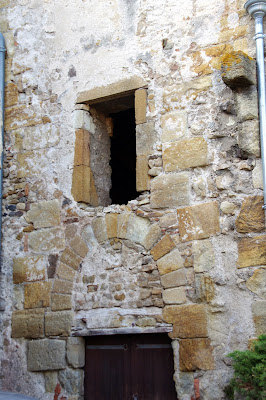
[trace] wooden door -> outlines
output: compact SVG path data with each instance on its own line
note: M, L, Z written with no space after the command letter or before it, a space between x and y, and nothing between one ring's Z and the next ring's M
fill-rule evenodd
M144 334L140 335L125 335L103 336L91 337L87 339L86 350L85 381L85 400L176 400L177 398L173 378L174 371L173 356L171 345L171 341L166 334Z

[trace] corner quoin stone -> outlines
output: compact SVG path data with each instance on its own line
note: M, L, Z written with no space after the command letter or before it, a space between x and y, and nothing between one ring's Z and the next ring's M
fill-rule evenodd
M225 84L232 88L239 86L245 86L256 85L256 61L243 52L241 51L234 51L226 54L222 59L221 71L222 73L222 78Z
M66 368L66 342L63 340L58 340L44 339L42 340L38 340L32 341L28 343L28 370L33 372L63 369Z

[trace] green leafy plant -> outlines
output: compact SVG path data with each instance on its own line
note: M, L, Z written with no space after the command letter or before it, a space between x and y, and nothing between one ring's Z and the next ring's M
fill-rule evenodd
M266 400L266 335L262 335L254 342L251 350L243 351L235 351L229 354L228 357L232 357L233 361L234 375L229 385L226 389L226 393L230 400L233 400L235 392L241 393L246 400Z

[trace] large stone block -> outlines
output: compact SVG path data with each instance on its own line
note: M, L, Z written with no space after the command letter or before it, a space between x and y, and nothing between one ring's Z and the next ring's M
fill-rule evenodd
M72 194L74 199L78 202L82 202L89 203L90 205L91 197L91 189L90 191L92 173L90 167L85 165L77 165L73 167L72 186Z
M70 366L74 368L83 368L85 364L85 339L80 337L69 337L67 340L67 360Z
M44 228L56 226L60 224L60 205L58 200L52 200L50 201L44 201L37 203L31 205L31 209L26 213L25 219L29 222L33 223L35 228Z
M84 378L84 374L82 370L77 370L67 369L59 372L58 377L60 383L63 389L68 393L72 395L79 394L81 395L83 392ZM81 397L80 395L79 398Z
M72 281L68 281L59 279L55 279L54 281L53 288L53 293L64 294L72 294L73 287L73 283Z
M106 229L108 238L116 238L117 236L117 226L118 214L114 213L110 213L105 216L106 223Z
M14 311L12 314L12 338L18 338L23 337L28 338L35 339L44 337L44 310L35 309L37 310L30 310Z
M258 232L262 232L265 228L265 213L262 207L264 203L263 196L252 196L245 198L242 204L240 212L236 220L236 230L241 233Z
M257 236L252 238L242 238L238 244L238 268L242 268L246 267L262 265L266 264L266 253L265 249L266 243L266 235Z
M87 255L88 251L88 248L86 244L79 236L75 236L71 241L70 239L70 246L79 256L83 258Z
M162 257L171 251L175 246L175 244L170 235L165 235L160 241L159 243L158 243L152 248L151 253L155 261Z
M161 238L162 234L161 228L160 228L159 224L152 224L149 229L147 234L144 239L143 244L146 249L149 249Z
M194 268L195 272L204 272L208 271L214 267L215 265L215 255L214 250L212 244L207 238L206 240L196 241L193 242L192 246L192 250L194 261Z
M178 287L176 288L171 288L164 290L163 291L162 295L164 303L167 304L182 304L186 302L186 289L183 287Z
M42 340L36 340L28 342L28 370L33 372L55 370L62 369L66 368L66 342L63 340L56 340L44 339Z
M74 166L78 166L83 165L89 167L90 167L90 134L87 130L83 129L77 129L75 132L76 136L75 145L74 162Z
M241 121L249 120L258 118L258 100L257 91L255 87L254 86L251 88L249 88L243 91L239 92L236 93L236 106L238 119Z
M41 116L37 116L35 113L30 111L31 109L25 105L14 105L14 106L7 108L5 114L5 128L7 131L17 129L21 129L21 127L24 127L38 125L43 123L43 120Z
M63 250L65 246L64 231L60 228L49 228L47 229L41 229L37 231L34 231L29 234L29 245L34 251L38 252L57 253Z
M250 156L256 157L260 157L260 153L259 130L259 124L257 120L250 120L242 122L239 126L238 141L238 143L239 147L245 155Z
M182 140L175 142L169 143L163 147L163 165L166 172L170 172L175 171L179 169L187 169L187 168L204 166L208 164L208 153L207 142L202 138L193 138L191 139Z
M186 135L187 127L187 115L186 111L182 110L177 110L172 112L164 114L161 118L162 135L161 137L162 143L175 141L182 138Z
M139 155L138 157L137 155L136 166L136 189L138 192L145 191L150 189L150 177L148 173L149 172L148 157L145 155Z
M78 270L79 267L82 262L82 258L74 252L73 252L71 248L66 248L63 252L60 258L60 261L65 264L69 266L75 270Z
M5 107L9 107L17 104L18 102L18 90L17 85L12 82L9 82L5 87Z
M182 206L189 204L189 174L185 173L178 173L180 174L162 175L158 176L153 179L151 183L151 208L170 208Z
M252 307L254 324L255 324L256 335L258 336L266 333L266 301L257 301L253 303Z
M232 88L239 86L245 86L256 85L256 61L241 51L234 51L226 54L222 59L222 67L221 65L222 78L226 85Z
M156 142L156 133L155 126L154 122L146 122L148 123L141 124L136 126L136 148L137 156L144 155L152 155L154 151L154 147Z
M185 268L182 268L182 269L171 272L161 276L161 282L163 287L166 288L170 288L174 287L183 286L187 285L187 281L186 272Z
M108 239L108 235L107 235L105 219L104 217L98 217L92 221L92 226L94 233L95 236L99 243L102 243Z
M87 110L77 109L78 110L74 110L73 114L74 124L74 128L77 130L85 130L89 132L94 134L96 128L92 118L90 114Z
M136 124L142 124L146 122L146 117L147 97L147 90L145 89L139 89L135 91L135 116Z
M196 339L186 339L180 340L179 356L180 370L183 371L194 371L199 369L204 370L214 370L215 366L210 339L202 338Z
M48 281L49 282L36 282L25 285L24 290L24 307L25 309L32 308L38 308L49 307L50 305L50 294L51 290L52 282Z
M44 280L46 276L46 265L47 261L46 257L42 256L28 256L24 257L19 257L14 259L13 264L13 284L17 284L25 282L30 282Z
M74 282L76 272L70 267L60 262L56 270L56 274L58 278L72 282Z
M138 243L143 245L145 244L145 240L148 233L151 225L149 220L145 218L138 217L133 214L131 214L128 221L127 234L126 238L132 241L133 242Z
M166 323L173 323L173 331L170 336L173 338L186 338L207 337L207 319L206 306L199 304L195 304L191 305L178 305L166 306L163 311L163 317Z
M129 213L125 213L127 214L120 214L118 215L117 228L117 237L121 239L125 239L127 236L127 231L129 218L131 214Z
M51 299L51 310L53 311L57 311L70 310L72 307L72 297L71 295L63 294L59 294L53 293Z
M177 248L169 253L157 260L157 264L160 274L163 275L181 268L184 266L184 260L181 255L180 251Z
M53 311L55 312L50 312L46 313L45 318L45 334L48 336L69 336L71 332L71 328L73 319L73 312L71 311Z
M211 203L206 203L189 207L187 207L177 210L177 214L179 219L179 225L180 237L182 241L188 241L198 239L202 239L207 238L220 232L219 211L218 202L209 202Z
M266 300L266 268L260 268L255 271L251 277L246 281L246 285L249 290L256 294L261 298Z

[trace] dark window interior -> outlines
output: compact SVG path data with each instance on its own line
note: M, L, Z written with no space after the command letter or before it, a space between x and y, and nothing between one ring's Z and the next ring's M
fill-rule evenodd
M131 200L135 199L138 195L136 188L136 145L135 122L135 110L133 108L127 110L118 112L110 115L113 120L113 135L111 138L111 159L110 163L112 170L111 181L112 179L112 186L110 192L110 196L113 204L126 204Z

